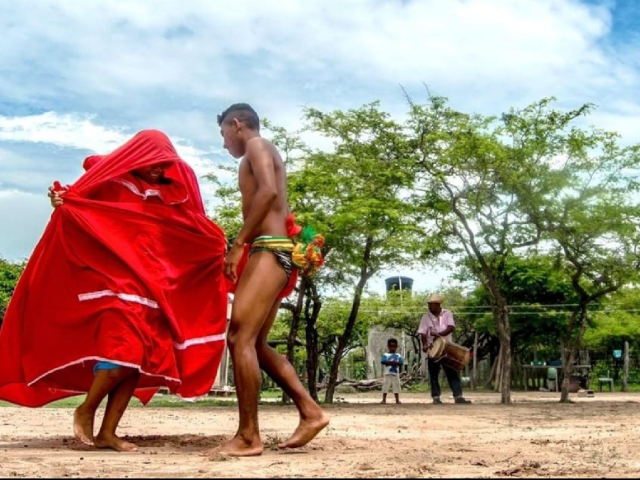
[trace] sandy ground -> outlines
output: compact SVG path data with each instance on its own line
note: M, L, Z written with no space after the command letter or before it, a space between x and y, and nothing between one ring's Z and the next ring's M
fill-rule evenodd
M449 397L444 405L432 405L427 394L403 394L403 405L379 405L379 395L344 395L346 402L326 407L332 419L329 428L304 449L288 453L277 451L273 445L289 434L298 423L294 407L273 405L261 406L260 417L266 449L262 457L237 459L216 456L206 459L200 453L219 444L234 433L237 420L236 407L130 408L123 420L120 433L140 445L140 452L127 454L93 450L79 444L71 435L72 408L31 409L8 407L0 408L0 477L228 477L323 477L327 478L356 477L635 477L640 474L640 394L596 393L594 398L572 397L574 404L557 404L557 393L515 393L513 406L500 406L498 394L469 392L466 396L475 402L470 405L454 405Z

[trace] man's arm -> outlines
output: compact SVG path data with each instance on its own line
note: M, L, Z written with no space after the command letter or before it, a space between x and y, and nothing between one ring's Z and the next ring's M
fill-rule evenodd
M238 247L243 248L245 243L254 237L256 231L265 219L277 197L277 189L276 180L273 162L273 154L266 146L264 140L250 141L247 145L247 150L245 158L249 163L257 186L257 189L242 227L234 242L234 247Z
M428 339L426 334L422 334L420 335L422 346L422 350L423 352L427 352L428 350Z
M455 330L455 326L448 326L447 328L438 334L438 336L440 336L445 337L451 333Z

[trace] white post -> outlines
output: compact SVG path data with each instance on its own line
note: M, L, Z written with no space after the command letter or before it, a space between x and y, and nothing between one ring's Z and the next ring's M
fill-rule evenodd
M472 390L475 391L477 386L477 361L478 339L478 332L476 329L474 338L473 357L473 363L472 386Z
M624 354L623 373L622 392L628 392L628 387L629 365L629 343L625 339L624 346Z

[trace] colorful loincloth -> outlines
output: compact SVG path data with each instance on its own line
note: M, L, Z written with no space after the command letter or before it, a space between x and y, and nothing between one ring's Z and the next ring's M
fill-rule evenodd
M323 235L318 234L310 227L303 228L295 223L295 214L291 214L286 218L287 236L264 236L258 237L250 244L245 244L243 255L237 267L237 275L239 279L251 254L260 251L268 251L274 254L286 273L288 282L278 296L280 299L288 296L294 291L299 274L310 278L322 267L324 260L321 251L324 241ZM228 280L228 288L230 293L234 293L237 285Z
M294 267L292 257L292 253L294 249L294 243L291 237L275 236L259 236L251 244L249 252L249 256L257 252L264 251L268 251L274 254L275 257L286 273L287 281L289 281L292 275Z

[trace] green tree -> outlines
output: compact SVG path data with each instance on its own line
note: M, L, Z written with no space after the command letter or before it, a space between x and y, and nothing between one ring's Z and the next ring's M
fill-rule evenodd
M12 295L18 280L24 269L25 262L15 263L0 258L0 326L2 323L6 309L6 308Z
M563 339L567 350L564 356L565 370L561 401L567 401L570 376L578 352L590 323L589 306L606 300L606 296L637 280L640 257L637 247L640 237L640 207L636 197L638 186L634 173L640 166L640 146L619 147L617 134L594 129L590 131L573 132L572 154L565 160L563 169L571 180L560 196L547 197L539 216L545 232L563 258L562 270L570 280L577 298L577 304L572 313Z
M638 262L636 247L638 240L638 205L635 196L638 185L633 172L638 170L639 146L620 147L618 134L594 128L581 128L575 125L592 111L592 106L587 104L569 112L552 109L553 98L549 98L536 103L521 111L512 111L502 118L512 140L511 149L516 160L522 163L524 158L533 158L535 162L523 162L528 166L520 175L535 179L514 189L522 209L542 233L545 247L559 256L558 268L570 279L577 305L571 312L563 338L567 351L563 353L565 372L561 401L568 400L568 389L574 361L589 323L588 305L603 301L605 297L636 278Z
M444 213L433 217L443 235L452 235L457 240L459 249L452 251L469 259L468 266L486 290L500 342L499 367L496 383L501 391L503 403L511 403L511 331L510 314L505 293L501 288L501 278L505 273L507 259L519 252L537 244L540 238L540 227L533 217L522 211L517 193L521 190L535 190L537 180L528 173L533 170L541 152L524 150L516 145L509 147L504 140L519 134L496 118L465 114L448 107L445 99L430 96L425 106L410 102L410 116L408 126L412 130L415 166L418 179L414 202L424 208Z
M511 346L513 361L525 359L533 349L549 358L557 358L560 352L560 339L567 326L567 322L571 312L571 304L575 303L576 296L570 282L560 268L557 255L535 253L522 256L512 256L506 261L504 273L500 278L500 288L504 293L510 313L512 331L511 338ZM488 354L493 358L496 354L494 337L495 329L492 320L482 313L489 300L489 295L480 283L467 299L465 311L460 313L461 319L474 322L479 334L478 361ZM463 279L469 276L463 264L460 274ZM515 362L514 375L522 373Z
M326 236L326 266L322 276L323 285L336 291L350 290L350 310L342 332L338 339L331 364L325 402L332 403L340 364L351 340L358 317L362 297L369 280L387 265L415 264L417 252L424 251L434 252L443 247L443 242L436 236L418 225L428 210L417 211L415 207L407 198L413 184L410 151L403 126L392 120L388 114L380 110L378 103L372 103L357 109L324 113L314 109L306 109L305 118L309 130L333 141L334 147L332 152L315 151L307 156L303 166L289 176L289 190L290 200L302 222L313 225Z
M640 288L629 286L619 290L610 296L600 309L592 314L592 327L585 332L584 345L594 350L609 353L614 349L619 348L625 340L637 348L640 347Z

